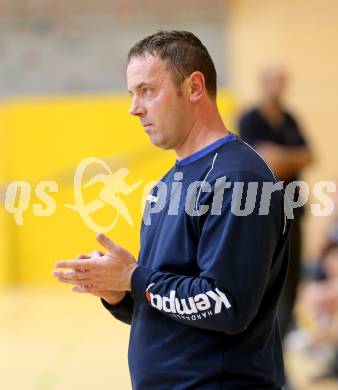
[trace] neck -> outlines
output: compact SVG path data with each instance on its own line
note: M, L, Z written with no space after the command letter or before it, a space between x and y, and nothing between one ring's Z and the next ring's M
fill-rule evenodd
M262 100L259 109L264 118L265 118L272 127L276 127L280 126L283 122L283 111L281 103L279 100L273 100L269 99L271 100Z
M260 106L261 110L268 112L277 112L282 110L282 102L278 99L273 99L268 97L264 97L261 99Z
M183 159L200 150L214 142L226 136L229 132L225 126L218 111L217 107L213 107L208 113L198 117L192 125L191 129L188 133L187 136L179 146L175 148L176 155L178 160Z

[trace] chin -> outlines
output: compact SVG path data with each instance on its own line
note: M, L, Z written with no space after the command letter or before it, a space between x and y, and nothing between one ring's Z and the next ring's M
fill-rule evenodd
M160 148L164 148L164 143L165 143L163 139L156 134L149 134L149 136L150 140L153 145L158 147Z
M168 144L162 141L162 142L157 140L155 141L151 141L153 145L159 148L165 150L169 150L173 148Z

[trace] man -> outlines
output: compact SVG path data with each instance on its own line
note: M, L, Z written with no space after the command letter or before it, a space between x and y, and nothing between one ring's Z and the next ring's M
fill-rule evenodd
M140 255L136 264L131 254L100 233L96 238L110 253L95 252L90 256L81 255L78 260L57 262L56 267L71 269L53 271L59 281L74 284L74 291L91 293L102 298L103 305L118 319L131 325L129 349L129 364L133 389L233 389L278 389L283 385L284 377L282 349L276 318L276 307L287 269L288 237L288 224L284 216L283 198L281 190L271 190L268 209L260 213L266 207L252 196L252 188L262 190L264 183L275 184L275 179L264 161L250 148L227 130L222 121L216 105L216 71L208 52L199 39L191 33L182 31L160 31L135 44L129 53L127 71L128 88L132 98L130 113L138 117L153 144L164 149L174 149L178 158L175 165L152 190L145 208L141 232ZM247 189L244 210L241 193Z
M294 116L284 108L283 99L287 78L285 71L281 67L271 66L262 70L260 74L261 99L258 106L243 114L239 122L239 130L241 138L255 149L269 165L278 178L284 182L285 186L293 181L297 181L301 172L312 160L312 155ZM290 235L290 264L286 283L281 297L279 315L279 322L282 335L286 334L291 324L293 308L301 275L301 219L304 209L299 207L296 212Z

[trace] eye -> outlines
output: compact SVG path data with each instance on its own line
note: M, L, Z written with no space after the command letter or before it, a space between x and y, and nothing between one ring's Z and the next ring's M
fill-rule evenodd
M152 89L148 87L144 87L142 90L142 94L143 96L147 96L151 94L152 90Z

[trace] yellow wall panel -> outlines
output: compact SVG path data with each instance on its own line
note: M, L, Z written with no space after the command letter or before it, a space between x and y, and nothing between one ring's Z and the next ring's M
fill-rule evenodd
M95 157L105 161L113 173L124 167L131 170L125 181L130 185L142 179L142 184L130 195L120 194L120 198L126 203L135 225L131 226L120 216L115 227L108 233L112 239L129 249L136 257L138 253L140 224L142 212L141 201L145 184L152 180L157 180L171 167L175 160L174 152L163 152L151 145L138 120L128 114L130 99L124 96L83 96L38 98L21 100L13 100L2 105L1 112L5 111L7 119L6 126L1 129L1 140L6 132L7 136L5 147L8 161L0 160L3 173L1 177L2 193L12 181L22 180L28 182L31 190L28 208L22 214L23 224L19 226L10 212L4 210L4 201L1 202L1 236L0 240L1 262L0 281L8 280L14 282L54 282L51 273L54 261L61 259L74 258L77 254L97 248L95 233L86 225L77 212L66 207L65 204L74 204L74 173L79 163L89 157ZM39 182L47 180L58 182L58 192L50 194L56 203L55 212L49 216L37 216L33 211L34 204L40 204L41 200L34 193ZM113 207L107 204L91 215L98 225L107 226L113 221L117 213ZM235 105L232 99L226 93L221 93L219 101L219 105L222 115L231 121ZM86 202L97 199L104 184L97 183L90 188L83 190ZM83 183L97 174L107 172L98 165L93 165ZM6 268L4 264L10 264L10 269Z
M11 278L11 274L9 264L10 253L9 252L9 238L13 235L9 233L8 226L9 217L5 211L3 203L5 184L10 174L9 170L8 157L8 111L5 105L0 106L0 285L5 283Z

